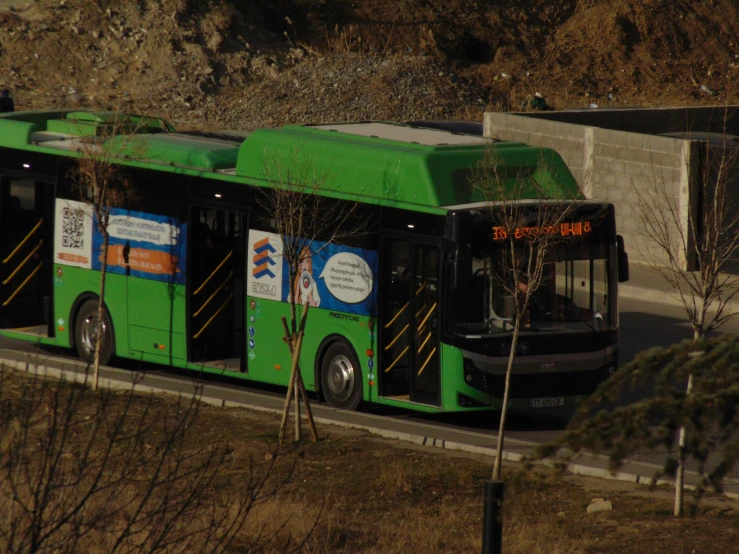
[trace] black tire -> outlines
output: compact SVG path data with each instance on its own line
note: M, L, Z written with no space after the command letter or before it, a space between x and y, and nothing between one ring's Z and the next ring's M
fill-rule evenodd
M363 397L363 386L361 366L353 349L345 341L335 341L328 347L323 357L321 367L321 389L326 402L333 407L350 410L356 410Z
M82 360L88 363L94 363L95 337L98 329L97 322L98 299L89 299L84 301L77 314L75 321L75 344L78 355ZM100 355L100 365L108 365L115 351L115 343L112 322L108 310L103 309L103 331Z

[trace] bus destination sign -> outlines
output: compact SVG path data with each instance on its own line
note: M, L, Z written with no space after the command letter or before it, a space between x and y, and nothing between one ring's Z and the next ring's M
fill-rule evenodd
M592 226L591 222L585 221L579 221L575 222L564 222L557 225L543 226L517 227L511 231L502 226L492 226L492 238L496 241L508 239L511 234L516 239L523 239L540 235L559 235L563 237L589 235L592 231Z

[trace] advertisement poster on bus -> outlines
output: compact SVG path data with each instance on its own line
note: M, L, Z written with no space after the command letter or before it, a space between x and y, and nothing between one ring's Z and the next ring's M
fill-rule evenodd
M377 291L378 252L336 244L314 241L302 259L293 286L293 298L290 298L289 269L281 254L282 242L279 235L251 230L249 236L248 290L250 295L259 298L280 299L285 302L306 303L313 307L361 315L370 315L374 313Z
M254 230L249 230L249 239L247 267L247 294L254 297L275 300L282 300L282 241L280 236L276 234Z
M54 243L54 261L59 264L90 269L92 262L92 237L93 229L92 207L82 202L70 200L56 199L56 205Z
M109 245L107 259L107 271L155 280L180 284L185 282L186 225L174 218L115 208L111 208L109 216ZM91 206L82 202L60 199L56 201L55 247L54 261L60 264L97 270L102 268L102 250L103 238L98 228Z
M128 210L111 208L108 223L109 243L107 261L107 270L111 272L178 284L185 283L186 225L175 218ZM95 225L93 236L93 250L99 254L93 257L92 269L101 269L101 254L103 238Z

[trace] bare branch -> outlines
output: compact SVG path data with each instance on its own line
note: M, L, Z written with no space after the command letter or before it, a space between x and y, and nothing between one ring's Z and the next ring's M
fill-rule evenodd
M532 301L540 287L557 278L553 269L558 246L582 239L597 223L598 213L585 222L573 220L580 197L572 198L553 187L546 181L550 174L546 160L540 159L535 172L523 170L517 175L509 175L507 170L503 171L495 151L489 150L473 176L472 185L488 205L482 214L489 222L489 239L495 256L484 262L484 275L490 287L490 314L496 313L492 306L493 290L501 298L513 304L511 309L490 318L490 326L498 326L498 332L511 331L511 341L505 380L504 393L493 479L499 479L511 378L518 347L519 332L531 326L531 311ZM554 314L561 301L552 299L550 317L560 317ZM569 303L563 296L563 304Z
M299 398L303 386L298 362L309 305L318 306L317 290L301 296L298 284L301 272L312 273L312 259L333 244L341 243L364 234L369 227L369 220L361 215L358 202L342 199L337 193L335 179L330 169L321 169L321 164L296 150L286 156L271 158L264 165L270 169L265 177L270 188L264 188L256 199L263 212L271 219L266 226L273 228L280 238L282 245L281 257L288 270L288 298L291 308L290 333L286 340L292 359L291 373L284 407L280 436L282 443L293 393L296 401L296 441L300 431ZM314 439L317 435L306 395L302 394ZM305 303L303 316L299 326L295 305Z

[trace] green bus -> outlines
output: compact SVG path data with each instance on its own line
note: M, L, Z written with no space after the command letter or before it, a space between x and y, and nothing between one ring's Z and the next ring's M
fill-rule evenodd
M486 211L492 209L470 185L471 173L488 152L494 151L503 174L545 180L565 198L580 194L576 181L555 151L418 126L374 122L285 127L248 132L178 132L164 120L104 111L58 110L0 114L0 224L2 259L0 274L0 327L4 336L74 349L84 360L91 360L96 334L102 333L102 364L115 356L279 385L288 384L290 363L280 318L290 314L290 302L312 305L300 361L305 386L333 406L352 410L364 401L430 412L500 409L511 334L505 299L491 282L501 247L491 233ZM587 229L574 243L561 243L546 265L551 279L536 292L537 312L521 335L512 383L512 407L565 406L589 394L618 363L618 280L627 278L625 253L616 231L612 205L581 200L572 216L571 228ZM273 192L275 167L309 163L316 173L328 176L319 191L328 201L353 205L370 227L339 244L327 243L303 266L292 298L274 217L258 199ZM127 205L110 209L104 320L97 322L102 240L91 208L75 185L74 171L89 146L115 154L115 164L133 186L134 197ZM129 122L111 134L111 128L122 120Z

